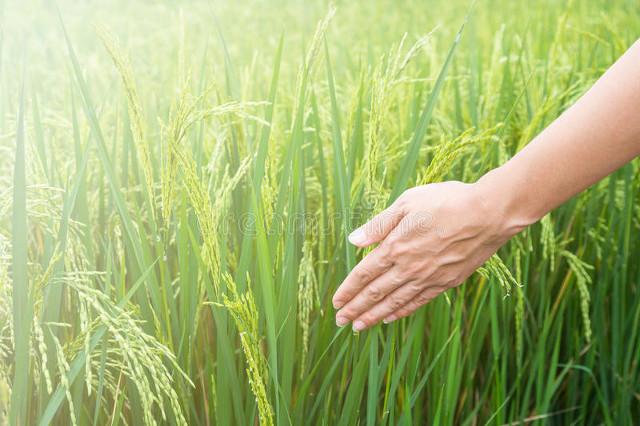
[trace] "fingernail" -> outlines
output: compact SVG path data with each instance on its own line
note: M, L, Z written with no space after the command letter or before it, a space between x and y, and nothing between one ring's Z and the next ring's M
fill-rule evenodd
M367 236L362 228L359 228L355 230L347 237L352 244L357 245L361 245L365 244L367 240Z
M336 324L338 327L342 327L349 323L349 321L347 318L343 317L336 317Z
M340 301L333 301L333 307L336 309L338 309L342 307L343 303Z
M364 322L358 320L354 322L352 327L353 329L353 331L358 332L364 329L365 327L365 326Z
M392 316L384 319L383 318L383 323L386 324L388 324L394 321L396 319Z

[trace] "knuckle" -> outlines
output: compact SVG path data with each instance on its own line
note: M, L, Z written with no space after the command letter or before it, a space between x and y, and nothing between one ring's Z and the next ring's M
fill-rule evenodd
M371 274L367 267L360 267L355 270L355 275L357 280L362 281L367 281L369 278Z
M422 292L424 293L420 293L414 300L417 306L420 306L426 303L430 300L430 295L426 292Z
M421 272L425 271L423 270L425 269L421 265L416 263L412 263L405 268L405 273L408 278L415 278L421 275ZM416 285L419 282L415 282Z
M371 237L376 237L380 235L381 234L382 222L382 218L379 216L374 217L374 218L364 225L364 230L367 235Z
M400 215L397 209L393 206L381 213L380 218L381 224L383 229L387 230L393 227L393 224L396 223Z
M357 318L357 320L361 321L366 325L364 326L368 327L372 325L375 323L375 319L372 314L368 313L364 313Z
M406 282L407 277L405 272L401 272L399 273L394 275L391 279L391 285L395 288L399 287L401 285Z
M399 258L402 254L402 244L399 243L396 238L391 237L386 239L381 243L381 247L383 252L387 258L392 259Z
M379 249L380 256L382 259L386 259L390 258L391 250L392 252L393 241L391 237L387 237L380 243L377 249L378 251Z
M389 304L392 310L395 311L402 307L404 304L402 299L398 296L391 296L389 300Z
M369 286L366 291L365 295L366 295L367 299L377 302L381 300L383 296L383 294L381 290L376 286Z
M434 224L434 218L433 214L429 211L419 211L414 214L412 219L414 224L414 229L418 232L425 233L431 230Z
M350 320L352 320L354 316L354 314L353 310L349 307L345 307L339 311L340 316L344 317Z
M387 269L392 266L393 261L392 260L389 256L380 256L377 262L379 266L383 269Z
M406 285L410 288L408 289L414 293L418 293L422 292L423 288L423 284L417 281L413 282L411 282Z

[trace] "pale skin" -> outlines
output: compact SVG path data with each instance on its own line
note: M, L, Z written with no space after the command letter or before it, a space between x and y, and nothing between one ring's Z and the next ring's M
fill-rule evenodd
M351 323L354 331L362 331L382 321L386 323L408 316L446 290L459 285L512 237L573 196L587 188L640 155L640 39L573 105L505 164L487 173L474 183L446 182L415 187L406 191L388 208L354 231L349 237L352 244L362 247L378 244L349 274L333 295L337 326L344 326Z

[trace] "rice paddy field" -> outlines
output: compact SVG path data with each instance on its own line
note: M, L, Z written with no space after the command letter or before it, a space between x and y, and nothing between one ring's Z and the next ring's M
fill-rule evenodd
M640 35L640 5L636 0L516 1L503 0L357 1L105 1L24 1L0 1L0 424L23 425L254 425L330 425L637 424L640 418L640 164L636 160L568 202L510 241L477 274L405 319L358 333L337 326L330 297L365 252L347 243L347 235L412 185L451 180L471 182L511 157L582 94Z

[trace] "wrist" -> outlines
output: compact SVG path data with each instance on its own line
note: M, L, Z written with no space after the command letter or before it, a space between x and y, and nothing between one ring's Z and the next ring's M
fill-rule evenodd
M529 198L523 183L505 166L501 166L488 172L473 184L483 210L492 216L497 224L498 233L499 237L509 239L540 219L543 215L536 207L534 201Z

